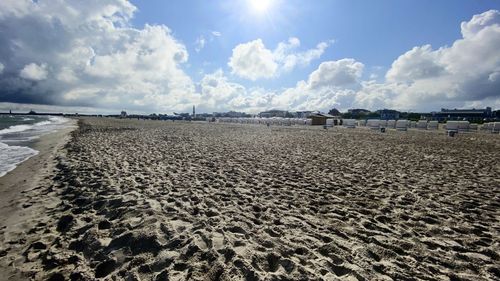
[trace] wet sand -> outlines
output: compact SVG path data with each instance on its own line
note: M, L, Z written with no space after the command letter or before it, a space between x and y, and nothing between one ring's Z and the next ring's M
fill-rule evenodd
M13 223L2 226L3 239L0 244L0 264L14 273L11 279L58 280L194 280L494 280L500 278L500 136L485 134L460 134L455 138L446 137L444 132L390 131L384 134L366 129L328 129L305 127L272 127L248 125L105 119L82 119L69 144L55 154L55 171L39 180L34 188L25 190L18 203L26 205L22 212L35 212L37 216L20 214L16 219L24 228L11 227Z
M34 194L40 194L34 190L43 188L39 185L45 185L54 173L55 164L57 163L56 157L70 138L69 133L75 128L76 122L71 120L67 128L40 137L40 139L34 142L33 148L40 152L22 163L12 171L0 178L0 280L26 280L22 275L22 271L18 267L23 268L24 259L21 252L26 245L25 240L25 235L33 226L35 220L45 220L49 219L44 213L48 207L57 205L58 198L51 198L44 196L40 196L36 202L29 202Z

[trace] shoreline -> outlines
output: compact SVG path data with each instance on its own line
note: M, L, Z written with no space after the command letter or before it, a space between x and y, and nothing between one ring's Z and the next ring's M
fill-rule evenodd
M13 267L8 264L12 261L7 261L3 260L5 248L9 248L10 241L16 238L11 235L11 233L26 232L29 226L24 224L28 218L37 216L43 206L35 206L30 203L25 202L27 198L25 194L31 190L36 189L38 184L45 179L51 176L56 163L56 158L59 152L70 139L71 133L77 126L76 120L71 120L65 128L41 136L27 146L38 151L39 153L22 162L15 168L0 178L0 212L3 214L0 217L0 270L2 273L2 279L10 276L8 280L25 280L23 277L14 275L20 273L15 271Z

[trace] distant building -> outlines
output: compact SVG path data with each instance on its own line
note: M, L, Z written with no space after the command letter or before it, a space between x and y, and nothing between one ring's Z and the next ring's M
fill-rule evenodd
M298 111L293 114L295 116L293 117L300 118L308 118L311 114L315 113L312 111Z
M492 111L492 110L489 106L484 109L446 109L442 108L440 112L431 112L429 120L436 120L442 122L448 120L458 120L477 121L481 121L485 119L491 119L495 118Z
M191 118L191 117L189 113L175 113L174 111L174 115L183 118L181 119L190 120Z
M356 119L363 117L371 113L369 110L363 109L348 109L348 114L350 114L351 118Z
M193 104L193 110L192 117L195 118L196 118L196 114L195 107Z
M38 113L34 112L36 111L30 110L28 114L29 115L35 115Z
M382 110L378 110L378 112L380 115L380 119L383 120L395 120L399 119L400 113L399 111L388 109L384 109Z
M230 112L215 112L213 113L213 117L227 117L236 118L247 117L251 117L251 115L243 112L228 111Z
M126 118L127 116L127 115L126 111L121 111L120 118Z
M261 112L259 114L259 117L263 118L280 117L287 117L288 113L288 111L280 110L271 110L267 111Z
M319 113L309 114L308 118L311 119L311 125L327 125L327 119L332 119L336 120L340 118L338 117L327 114Z

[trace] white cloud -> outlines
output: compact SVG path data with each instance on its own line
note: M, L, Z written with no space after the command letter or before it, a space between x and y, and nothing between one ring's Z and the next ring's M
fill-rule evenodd
M273 54L270 50L265 47L261 39L258 39L247 43L240 44L233 49L233 53L228 64L232 68L232 73L244 78L254 81L261 78L271 78L275 76L279 65L275 62Z
M221 32L216 31L212 31L206 35L200 35L196 40L194 45L196 53L197 52L198 53L207 46L208 43L212 42L218 37L222 36Z
M268 79L277 77L283 72L287 72L291 71L298 66L307 66L312 60L319 59L326 49L333 41L319 43L316 48L301 52L295 51L301 44L298 38L292 37L286 42L281 42L274 51L267 49L261 39L257 39L246 43L240 44L233 49L233 52L228 64L232 70L232 73L244 78L254 81L260 79Z
M500 24L500 12L497 10L490 10L480 14L474 15L470 21L461 23L461 31L463 38L468 38L473 37L479 33L482 30L490 26Z
M302 52L294 52L300 45L300 39L293 37L289 39L288 43L280 42L274 52L275 59L282 65L282 69L284 72L288 72L292 70L298 66L306 66L310 64L310 62L316 59L319 59L326 49L333 41L326 42L322 42L317 44L316 48L312 49Z
M399 57L386 74L387 81L385 87L393 87L391 83L403 83L405 88L392 96L388 104L400 108L415 108L424 110L428 108L435 108L435 103L444 106L448 104L458 106L468 104L487 99L492 100L494 104L498 104L500 100L500 81L498 77L500 69L500 12L492 10L472 17L470 21L461 24L463 38L457 40L449 47L444 47L434 50L428 45L416 47Z
M387 81L394 82L412 82L418 79L435 78L446 73L445 66L439 62L440 52L434 52L429 44L421 47L416 47L404 54L400 56L397 60L393 62L391 69L387 72L386 77Z
M204 105L208 107L217 109L217 107L221 106L227 101L239 95L244 95L246 91L245 87L239 84L230 82L228 80L225 76L222 70L219 69L215 72L204 76L200 83L201 89L201 97L206 105Z
M313 89L324 86L330 86L345 87L356 84L361 76L364 68L363 64L352 59L343 59L336 61L330 61L321 63L317 70L311 73L309 77L309 88Z
M211 111L236 110L254 112L274 108L290 110L327 110L333 107L345 110L352 107L409 109L413 111L435 109L440 107L485 106L500 107L500 13L494 10L473 16L471 20L461 24L462 37L449 46L433 48L429 45L417 46L398 57L383 76L384 70L369 68L367 76L374 80L378 74L378 81L362 81L365 64L349 58L323 62L303 80L288 88L275 90L251 88L231 81L221 69L207 75L196 85L183 70L189 58L186 47L175 38L168 27L161 25L147 25L142 28L132 28L130 21L136 8L126 0L86 1L60 0L56 1L0 0L0 25L3 31L0 40L0 100L7 102L106 109L112 111L124 109L131 112L156 112L187 111L195 104L200 110ZM292 37L288 41L279 43L275 49L268 49L260 39L236 46L228 63L232 74L251 80L274 78L319 59L332 42L321 42L311 49L302 51L300 39ZM214 38L222 36L214 30L200 37L199 47L203 47Z
M27 65L20 71L20 77L30 80L38 81L47 79L48 73L46 64L42 64L40 65L33 63L31 63Z
M500 13L496 11L490 11L474 16L471 21L462 23L463 38L457 40L451 45L434 50L430 45L416 46L395 60L385 76L385 81L361 81L364 65L353 59L345 59L324 62L310 74L307 80L300 81L293 87L276 92L270 92L265 96L267 103L264 109L277 108L292 110L327 110L334 107L344 110L355 107L362 107L370 109L393 108L401 110L420 111L437 110L441 107L479 107L490 106L494 108L500 107L500 34ZM277 49L283 53L299 45L299 40L292 39L282 44ZM253 96L247 92L246 100L252 100ZM239 98L240 104L244 104L245 99Z
M199 101L199 96L190 77L181 69L181 65L186 63L189 57L186 48L173 37L169 28L162 25L147 25L141 29L131 27L129 22L136 9L130 2L123 0L89 1L84 2L67 0L43 1L18 0L18 1L0 1L0 25L3 33L0 39L0 58L9 72L0 76L0 86L3 90L1 94L2 101L63 105L89 106L93 107L166 112L186 110ZM27 78L34 83L27 83Z
M196 40L195 44L195 48L196 52L199 52L205 47L206 41L203 35L199 36Z

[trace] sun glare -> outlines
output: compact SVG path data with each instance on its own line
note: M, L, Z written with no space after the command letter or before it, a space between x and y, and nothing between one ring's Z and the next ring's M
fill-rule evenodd
M250 6L254 9L254 11L261 13L266 11L270 8L272 0L247 0L250 2Z

